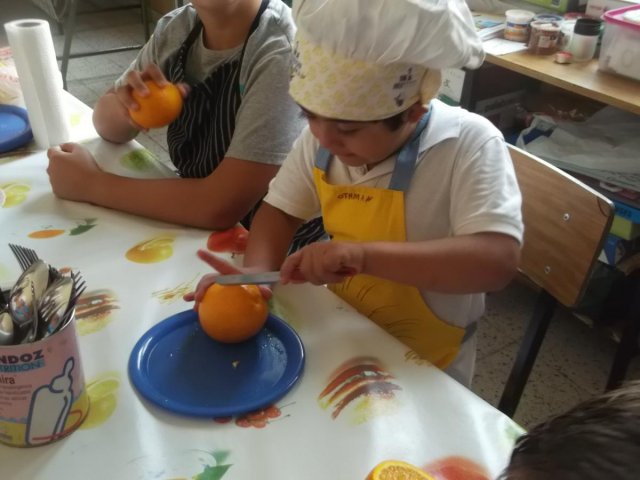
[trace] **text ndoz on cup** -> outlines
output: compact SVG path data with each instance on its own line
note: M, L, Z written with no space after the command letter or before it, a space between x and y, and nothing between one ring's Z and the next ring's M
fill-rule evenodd
M0 442L13 446L24 447L43 445L59 439L69 434L79 427L88 414L89 408L89 399L86 391L75 326L74 317L59 331L34 343L0 347Z

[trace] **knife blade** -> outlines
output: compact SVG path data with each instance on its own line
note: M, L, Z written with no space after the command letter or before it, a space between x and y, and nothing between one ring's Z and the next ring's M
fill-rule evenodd
M269 271L269 272L238 274L221 275L216 278L216 283L223 285L258 284L268 284L280 282L280 271ZM336 273L345 277L353 276L357 272L352 268L348 267L344 267L339 269ZM300 271L296 269L292 275L293 279L296 280L305 281L305 280Z
M256 284L264 284L277 283L280 279L280 271L270 271L270 272L224 275L218 276L215 281L219 284L224 285Z

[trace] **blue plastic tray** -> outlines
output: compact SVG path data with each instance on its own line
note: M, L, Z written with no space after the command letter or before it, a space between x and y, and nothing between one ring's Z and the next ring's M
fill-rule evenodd
M0 104L0 153L5 153L27 144L33 137L28 119L27 112L24 108L8 105L4 105Z

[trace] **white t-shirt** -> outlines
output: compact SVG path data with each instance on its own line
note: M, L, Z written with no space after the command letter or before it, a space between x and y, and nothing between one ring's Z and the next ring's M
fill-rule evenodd
M456 107L451 107L437 100L431 102L431 117L420 141L419 156L411 185L405 200L405 215L408 241L418 241L485 232L495 232L509 235L522 242L523 228L521 212L521 197L510 156L501 133L485 118ZM319 143L307 127L295 142L291 152L271 184L265 201L292 216L306 220L320 215L320 202L314 185L313 168ZM436 293L422 290L421 294L434 313L449 324L465 328L480 318L484 310L484 293L459 295ZM340 185L348 184L384 188L388 188L395 162L395 155L368 170L364 167L350 167L335 159L331 161L327 177L328 183ZM475 356L475 337L464 343L461 352L447 371L462 383L470 384Z
M235 120L235 130L225 156L263 163L280 165L289 152L292 144L307 122L299 115L300 110L288 93L292 44L295 28L289 7L280 0L271 0L262 15L258 26L248 40L239 75L241 102ZM158 64L168 78L168 60L174 57L197 21L197 13L191 5L186 5L165 15L159 20L153 35L129 67L116 82L116 87L125 83L127 73L132 70L141 70L150 63ZM191 47L187 57L185 76L189 82L201 82L218 66L239 56L243 45L231 49L214 51L204 48L202 31Z

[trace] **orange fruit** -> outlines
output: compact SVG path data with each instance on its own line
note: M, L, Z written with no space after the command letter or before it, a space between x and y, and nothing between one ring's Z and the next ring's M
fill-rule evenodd
M51 238L65 233L65 230L57 229L51 229L49 230L41 230L32 232L28 234L28 237L36 239L42 239Z
M134 122L144 128L158 128L167 125L177 118L181 111L183 103L182 97L179 89L173 84L168 84L163 87L159 87L155 82L148 80L145 83L150 93L146 96L140 96L137 92L133 91L132 95L140 107L138 110L129 110L130 116Z
M374 468L367 477L366 480L433 480L433 478L418 468L406 462L393 460L390 460L382 462L375 467Z
M258 333L265 323L268 316L268 307L257 285L225 285L213 284L207 290L198 307L199 322L205 333L214 339L224 343L235 343L244 341Z

